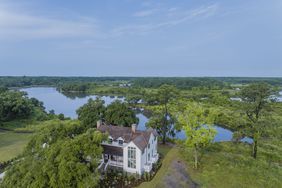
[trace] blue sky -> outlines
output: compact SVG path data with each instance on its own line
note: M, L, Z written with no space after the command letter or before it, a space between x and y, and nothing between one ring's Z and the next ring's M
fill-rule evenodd
M40 0L0 0L0 75L37 75L79 76L282 76L282 0L142 0Z

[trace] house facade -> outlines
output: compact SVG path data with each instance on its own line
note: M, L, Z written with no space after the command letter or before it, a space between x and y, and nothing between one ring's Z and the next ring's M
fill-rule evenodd
M107 125L98 120L97 124L97 128L100 132L109 134L108 140L102 142L103 152L101 163L99 167L105 170L110 166L111 166L123 169L125 172L141 174L145 172L151 172L153 164L157 162L159 158L159 153L158 155L157 148L158 136L155 130L151 129L151 128L144 131L137 130L137 125L134 124L130 127L123 127L119 126Z

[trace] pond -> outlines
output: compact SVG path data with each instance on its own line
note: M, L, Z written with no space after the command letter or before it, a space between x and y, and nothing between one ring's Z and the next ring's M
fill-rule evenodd
M95 99L99 96L95 95L90 95L88 96L84 95L80 95L76 98L75 95L67 96L59 92L55 88L49 87L33 87L31 88L24 88L19 90L26 92L29 97L33 97L43 102L45 107L47 111L54 110L56 114L63 113L66 117L77 118L76 111L79 107L85 104L90 98ZM215 126L217 133L214 140L215 142L226 141L230 141L233 135L232 131L218 126ZM142 113L138 113L135 115L139 118L138 129L141 130L146 130L146 122L148 122L148 118ZM105 105L107 105L118 99L122 101L125 99L123 97L109 96L102 96L101 98L105 101ZM185 139L185 135L184 131L181 131L176 134L176 138L181 139ZM242 141L250 143L252 142L252 138L243 138Z

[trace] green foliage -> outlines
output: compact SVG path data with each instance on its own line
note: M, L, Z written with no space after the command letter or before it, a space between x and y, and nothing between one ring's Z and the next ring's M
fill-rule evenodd
M128 104L122 102L118 100L115 101L106 107L104 105L104 101L98 98L95 100L91 99L84 105L77 110L78 118L82 123L84 126L89 128L92 127L96 127L96 124L98 120L104 120L108 123L116 125L125 126L130 126L133 124L138 123L138 118L136 118L135 112L131 109L129 108Z
M153 128L156 129L162 138L162 142L165 143L167 140L167 136L174 136L175 134L175 128L173 125L174 119L171 113L170 114L169 104L171 100L176 98L178 91L174 86L168 85L162 85L152 97L153 99L153 103L159 105L151 107L152 115L147 125L148 126Z
M53 122L43 127L41 131L33 137L23 155L9 168L1 186L6 187L86 187L96 187L98 184L100 175L98 173L96 169L102 153L102 149L100 144L104 136L93 129L89 129L86 133L83 126L76 122L67 121L59 122Z
M69 83L64 83L59 85L58 88L60 91L65 92L85 92L91 88L91 87L95 87L96 84L94 83L90 83L76 82L73 82Z
M129 104L134 105L138 104L138 102L143 98L140 96L136 95L133 95L126 97L126 100Z
M255 188L262 187L282 187L281 177L282 173L281 165L279 167L279 160L281 164L281 156L280 154L280 159L270 161L265 152L264 147L261 150L260 154L255 161L249 154L249 145L244 143L239 143L235 144L231 142L221 142L212 144L205 152L201 159L201 164L198 170L188 168L189 174L194 181L198 182L200 187L215 187L219 188L234 187L234 188L241 187ZM182 150L181 148L181 153L188 163L188 167L193 165L192 161L194 156L193 155L193 150L184 146Z
M162 106L158 105L156 106L155 106L148 108L152 113L152 115L149 120L146 124L147 127L150 127L156 130L162 139L163 140L167 141L168 138L166 137L169 136L174 137L176 133L177 130L175 129L176 127L172 124L175 122L174 117L170 114L169 113L167 118L164 114L164 109Z
M170 78L160 77L158 78L142 78L134 79L133 81L133 85L135 86L149 88L157 88L165 84L172 85L180 89L190 89L194 87L206 87L210 89L213 88L221 88L225 85L224 84L222 81L216 80L212 78L178 78L180 77Z
M264 115L269 111L270 111L270 102L271 102L270 98L273 93L272 89L268 84L262 83L253 83L243 88L241 92L241 97L243 102L242 104L243 110L246 114L249 121L245 126L246 129L250 131L253 139L254 139L253 146L253 157L256 158L257 156L257 144L258 140L261 135L264 128L263 125L265 125L267 122L262 121L262 117Z
M28 99L25 93L16 91L8 91L0 93L0 120L4 121L8 121L17 118L26 118L31 115L35 105L34 102L36 100L32 100Z
M105 121L111 124L125 126L129 127L130 126L133 124L134 124L138 123L138 119L135 114L135 112L131 109L129 107L126 103L122 103L121 101L117 100L115 101L109 105L107 107L105 114Z
M181 125L182 129L184 130L187 138L186 137L185 145L188 147L193 149L194 155L194 168L198 169L198 152L202 149L206 147L212 142L216 133L215 129L212 126L216 117L214 112L210 109L205 109L202 105L195 103L187 103L183 102L182 104L184 105L179 112L176 112L176 116L178 121L177 123Z
M77 110L78 118L82 123L85 126L90 128L91 127L96 127L96 125L97 121L102 119L104 117L105 111L106 109L104 105L104 101L99 98L98 98L95 100L94 100L90 98L86 104L81 107Z

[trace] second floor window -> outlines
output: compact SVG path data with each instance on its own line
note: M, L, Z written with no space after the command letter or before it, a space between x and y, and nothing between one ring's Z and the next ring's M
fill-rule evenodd
M123 140L118 140L119 145L123 145Z

